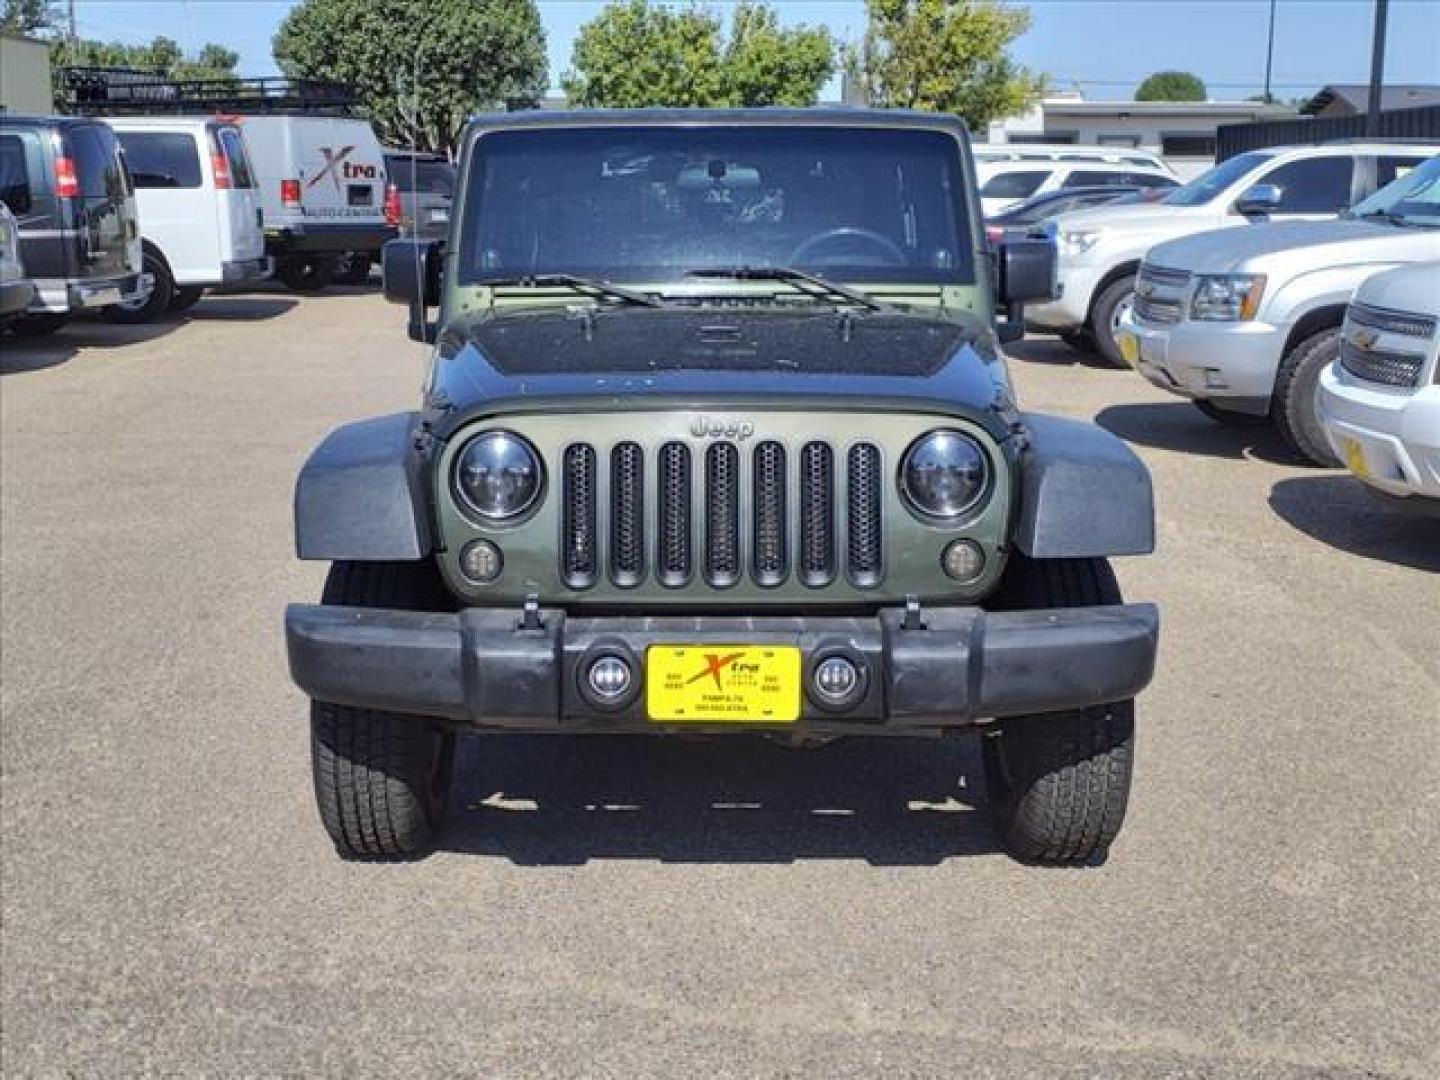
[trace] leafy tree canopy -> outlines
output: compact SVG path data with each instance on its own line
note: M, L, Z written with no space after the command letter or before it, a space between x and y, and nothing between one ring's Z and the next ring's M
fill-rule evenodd
M783 28L774 10L759 0L741 0L732 15L727 39L720 17L700 7L674 7L645 0L617 0L581 28L563 85L571 104L582 107L739 107L814 104L836 65L836 46L826 29L804 26Z
M55 5L53 0L4 0L3 8L0 8L0 31L15 34L32 34L38 31L49 29L55 25Z
M870 105L956 113L965 119L973 130L980 130L992 120L1020 113L1034 103L1044 90L1045 79L1016 64L1008 55L1008 46L1029 27L1029 11L990 0L867 0L868 26L862 43L847 56L847 67Z
M1152 74L1145 79L1135 91L1134 101L1161 101L1178 102L1207 100L1207 89L1203 81L1192 73L1177 71L1165 71Z
M359 96L383 142L449 153L455 150L467 117L474 112L536 104L548 86L544 33L534 0L303 0L289 13L273 41L275 59L286 75L330 80L351 86Z

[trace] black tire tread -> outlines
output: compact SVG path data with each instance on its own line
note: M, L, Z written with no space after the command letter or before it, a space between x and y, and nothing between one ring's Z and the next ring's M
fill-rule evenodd
M175 289L172 275L164 259L158 252L147 247L143 254L143 270L153 276L152 290L143 305L133 310L114 305L106 309L106 317L115 323L133 325L148 323L156 320L168 313Z
M1333 467L1341 464L1329 446L1314 414L1314 396L1318 392L1319 371L1337 356L1341 329L1333 326L1315 334L1296 345L1283 358L1277 373L1271 408L1271 416L1282 438L1300 456L1313 464Z
M312 764L315 795L322 822L342 857L365 860L409 860L428 854L443 819L455 736L421 718L314 701L311 705ZM454 606L432 563L334 563L321 596L324 604L415 610L450 610ZM437 760L440 770L438 783L432 783Z
M1129 700L1070 712L1019 718L1000 724L996 732L985 737L984 757L996 829L1006 851L1025 862L1066 865L1089 863L1106 852L1122 826L1127 807L1133 764L1134 704ZM1122 600L1111 566L1103 559L1033 560L1014 555L995 607L1023 609L1116 604Z
M1093 306L1087 329L1094 344L1094 353L1108 365L1117 368L1129 368L1110 330L1110 321L1112 312L1126 292L1134 293L1136 275L1128 274L1110 282L1098 295Z

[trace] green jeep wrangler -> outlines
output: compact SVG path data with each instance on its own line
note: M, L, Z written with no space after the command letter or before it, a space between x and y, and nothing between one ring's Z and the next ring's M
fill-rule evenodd
M1152 678L1159 629L1154 605L1124 605L1106 558L1153 550L1153 502L1147 470L1124 444L1091 424L1019 411L999 344L1021 335L1020 303L1051 295L1055 249L1041 240L987 248L966 130L955 117L876 111L649 111L478 117L466 133L448 242L392 241L382 256L386 297L410 305L410 336L435 345L421 410L363 421L331 432L301 470L295 500L298 556L332 563L320 605L291 605L285 627L292 677L311 698L314 781L323 823L344 857L397 859L423 855L435 841L448 799L456 734L493 732L765 734L804 743L842 736L980 735L995 826L1004 848L1024 861L1070 863L1100 859L1121 827L1131 778L1135 696Z

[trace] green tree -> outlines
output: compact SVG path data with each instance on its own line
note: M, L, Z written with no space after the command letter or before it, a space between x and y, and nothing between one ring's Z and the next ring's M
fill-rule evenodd
M835 68L835 45L826 29L808 27L783 28L774 10L758 0L742 0L733 13L728 38L724 38L722 20L710 11L694 6L679 8L643 0L617 0L580 29L563 87L572 105L583 107L732 107L813 104Z
M1045 79L1014 63L1006 50L1029 26L1029 11L988 0L867 0L868 28L859 49L851 49L846 66L871 105L958 113L973 130L981 130L991 120L1020 113L1034 103L1044 90Z
M742 0L733 13L729 40L722 59L725 104L733 107L786 106L805 106L814 104L836 68L836 46L828 31L818 27L801 26L789 29L782 28L774 10L761 3Z
M1205 101L1208 97L1206 85L1199 77L1191 73L1178 71L1164 71L1150 74L1137 89L1133 99L1137 101L1166 101L1170 102Z
M332 80L354 88L383 142L453 153L468 116L477 111L536 104L547 87L545 38L534 0L303 0L287 15L274 40L274 56L286 75Z
M56 14L53 0L5 0L3 9L0 9L0 30L7 33L27 35L54 28L56 24Z

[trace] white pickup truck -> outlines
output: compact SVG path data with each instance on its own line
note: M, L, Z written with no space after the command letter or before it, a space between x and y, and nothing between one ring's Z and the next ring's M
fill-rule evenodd
M1319 374L1339 356L1344 311L1356 287L1373 273L1397 266L1440 259L1440 157L1435 157L1365 200L1342 218L1323 222L1296 222L1210 232L1155 246L1139 270L1134 306L1122 316L1116 337L1123 354L1153 385L1190 399L1216 421L1237 424L1271 421L1299 455L1318 464L1338 464L1315 411Z
M1056 333L1074 347L1093 350L1116 367L1124 364L1115 336L1121 318L1133 302L1136 273L1145 254L1156 244L1205 231L1266 221L1326 220L1363 199L1440 151L1440 145L1345 141L1316 146L1280 147L1244 153L1228 159L1153 204L1115 205L1068 213L1055 219L1059 255L1057 300L1025 308L1026 321L1033 329Z
M1440 331L1440 265L1438 261L1386 271L1366 279L1357 290L1349 308L1341 337L1338 363L1320 373L1319 418L1333 448L1350 470L1375 494L1395 507L1440 518Z

